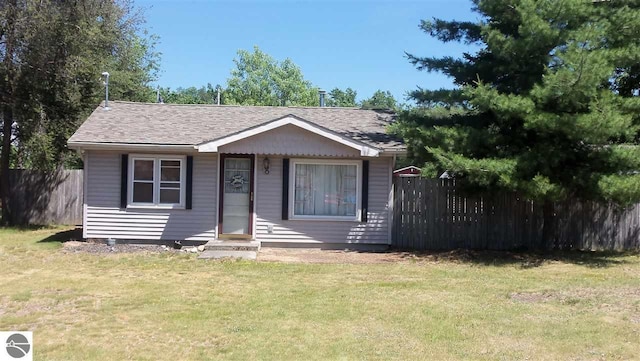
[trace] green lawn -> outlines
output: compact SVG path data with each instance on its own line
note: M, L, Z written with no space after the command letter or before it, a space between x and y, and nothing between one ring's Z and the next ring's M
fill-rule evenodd
M640 258L637 254L615 255L555 255L539 263L508 258L482 257L465 261L408 261L392 264L298 264L196 260L194 254L114 254L104 255L65 253L59 242L40 242L63 228L35 230L0 230L0 330L33 330L36 360L99 360L318 359L368 359L587 360L639 358L640 330Z

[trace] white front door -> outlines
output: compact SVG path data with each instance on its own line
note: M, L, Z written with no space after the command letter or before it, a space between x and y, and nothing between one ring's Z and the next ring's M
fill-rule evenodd
M222 161L222 170L221 185L222 189L221 196L222 199L220 233L223 235L240 235L251 236L252 219L251 219L253 200L253 156L223 156Z

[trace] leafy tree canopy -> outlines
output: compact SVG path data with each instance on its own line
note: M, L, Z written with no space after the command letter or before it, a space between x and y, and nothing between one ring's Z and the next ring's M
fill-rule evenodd
M147 35L141 27L143 20L141 13L127 0L108 1L96 0L68 1L38 0L6 0L0 2L0 115L3 132L0 174L4 222L10 221L6 199L8 190L8 169L12 167L41 168L51 169L62 163L73 165L79 162L77 156L66 148L66 140L104 97L104 85L100 75L104 70L110 73L110 90L112 98L136 101L153 101L154 93L148 86L155 78L158 67L159 54L154 51L155 37Z
M210 83L205 86L198 88L197 87L179 88L172 90L169 88L159 88L158 91L160 98L156 100L167 103L180 104L216 104L217 102L218 91L220 91L221 100L221 104L224 104L222 97L224 93L219 84L213 87Z
M318 90L309 81L305 80L299 67L288 58L280 62L263 52L256 46L253 52L239 49L237 57L234 61L236 68L231 71L231 76L227 81L227 85L225 93L225 104L252 105L283 106L316 106L318 102Z
M356 107L359 105L356 101L357 92L349 87L344 90L338 89L340 88L335 88L328 92L328 96L326 100L326 106L331 107Z
M391 93L388 91L377 90L371 97L362 101L361 106L364 109L389 109L396 110L398 106L397 102Z
M77 159L66 149L66 140L104 97L104 85L100 74L104 71L110 72L110 98L135 101L152 101L154 94L148 84L155 79L160 55L154 49L155 37L146 35L140 27L143 21L141 14L127 0L115 1L86 0L75 2L13 0L0 3L0 57L4 60L0 66L2 92L0 98L3 108L3 121L14 122L14 129L6 129L13 142L8 145L17 147L16 158L9 160L14 166L42 168L51 168L68 158Z

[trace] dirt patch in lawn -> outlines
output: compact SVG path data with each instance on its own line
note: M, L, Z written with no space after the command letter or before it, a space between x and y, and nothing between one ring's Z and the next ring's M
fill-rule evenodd
M260 250L258 257L258 261L297 263L333 263L362 264L391 263L414 261L421 260L416 254L408 252L373 252L342 250L329 250L313 249L291 248L277 248L265 247Z
M548 259L532 254L521 254L508 252L478 251L461 249L448 251L403 251L399 250L379 251L330 250L299 248L277 248L265 247L260 250L257 260L266 261L301 263L346 263L363 264L413 262L440 263L440 262L498 264L516 263L523 267L534 267L542 265Z
M595 305L598 309L613 313L627 312L629 317L634 320L640 318L640 288L619 288L613 287L608 289L598 288L580 288L557 291L527 292L515 292L510 294L509 297L512 301L520 303L535 303L556 302L566 305L573 305L586 304Z
M87 242L73 241L63 242L63 252L68 253L88 253L97 254L120 253L139 253L143 252L150 253L173 252L177 252L180 250L175 250L166 246L154 245L120 244L116 244L115 246L111 247L104 243L88 241Z
M604 268L623 264L629 262L623 258L629 256L638 256L638 252L601 252L579 251L530 252L475 250L460 249L448 251L406 251L400 250L378 251L331 250L296 248L276 248L266 247L261 249L258 257L258 261L303 263L347 263L364 264L410 262L431 263L449 263L500 266L513 266L526 269L539 267L551 263L563 263L576 264L591 268Z
M532 267L540 265L546 260L531 254L520 254L508 252L480 251L460 249L448 251L403 251L399 250L379 251L333 250L326 250L310 248L278 248L266 247L261 249L258 257L258 261L302 263L334 263L365 264L411 262L438 263L442 262L465 263L485 263L489 264L496 263L500 264L508 262L517 263L524 267Z

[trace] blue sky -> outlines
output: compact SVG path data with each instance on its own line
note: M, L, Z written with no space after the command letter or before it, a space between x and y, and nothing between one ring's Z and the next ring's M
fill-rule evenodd
M404 56L405 51L418 55L442 56L447 55L457 56L469 48L464 45L452 43L443 44L429 37L418 28L421 19L437 18L463 20L479 20L478 15L470 11L471 3L467 0L377 1L256 1L187 1L169 0L159 1L137 0L136 4L145 10L146 26L150 32L161 37L157 49L162 53L161 70L157 85L171 88L206 85L207 83L224 85L234 65L233 61L239 49L251 50L255 45L279 61L289 57L301 68L305 78L317 86L326 90L351 87L357 91L359 100L370 97L376 89L389 90L399 101L404 101L406 92L419 86L430 89L451 86L451 81L442 75L417 71Z

